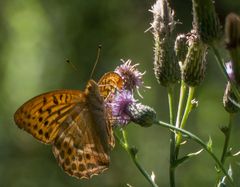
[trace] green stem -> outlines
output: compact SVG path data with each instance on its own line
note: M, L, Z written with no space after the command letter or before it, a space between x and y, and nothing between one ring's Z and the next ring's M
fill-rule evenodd
M182 80L181 86L179 99L178 108L176 122L175 126L178 127L180 127L180 123L183 109L183 102L185 97L186 91L186 86L184 82Z
M121 129L123 140L115 133L116 137L118 140L120 144L131 157L132 160L138 169L151 185L153 187L158 187L158 185L153 181L151 177L146 171L140 164L137 158L137 152L136 148L130 147L128 143L127 136L127 135L124 129Z
M155 124L158 125L162 126L162 127L170 129L175 130L182 133L182 134L186 135L200 145L201 145L204 150L208 152L211 157L212 157L216 164L226 177L226 178L232 186L234 186L232 178L229 175L225 169L222 164L215 155L201 139L195 135L191 133L190 132L183 129L178 128L167 123L160 121L156 121Z
M187 121L189 115L191 111L193 106L192 103L191 104L194 94L195 88L193 87L189 87L189 89L187 101L185 109L182 120L180 126L181 130L182 129L184 128ZM182 135L181 133L177 133L176 140L176 157L178 156L180 145L182 139Z
M227 154L229 143L231 133L232 125L232 121L233 115L231 114L229 114L229 121L227 129L225 134L225 138L224 145L222 153L221 160L222 165L224 165L225 161L227 157Z
M232 120L233 114L229 114L229 121L228 126L223 132L225 137L224 144L221 157L221 163L223 166L227 157L227 154L229 143L231 133L232 125ZM218 173L218 176L216 182L216 187L219 184L221 177ZM218 172L218 167L217 170Z
M169 171L170 185L171 187L175 187L175 166L174 168L175 162L175 133L171 131L170 134L170 160ZM171 86L169 87L168 88L168 97L169 109L170 123L173 127L174 125L174 88L175 87Z
M174 88L173 86L169 86L168 89L168 97L169 109L170 123L170 124L174 125Z
M221 57L221 56L218 50L215 46L214 44L212 45L211 46L211 47L214 53L216 61L217 61L220 68L226 79L231 83L234 94L236 95L239 100L240 98L240 94L237 87L236 88L236 84L233 82L234 81L230 79L226 71L225 65L223 64L225 64Z

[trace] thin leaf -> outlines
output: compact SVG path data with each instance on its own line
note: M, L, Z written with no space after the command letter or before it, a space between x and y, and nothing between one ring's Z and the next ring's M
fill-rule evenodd
M202 149L196 152L190 153L187 155L177 160L175 164L177 166L181 164L185 161L188 160L188 159L198 155L204 150Z
M155 182L155 175L153 171L152 170L151 177L152 181Z
M212 145L213 143L211 137L209 135L209 139L207 143L207 147L211 152L212 150Z
M235 157L240 155L240 151L237 152L231 156Z

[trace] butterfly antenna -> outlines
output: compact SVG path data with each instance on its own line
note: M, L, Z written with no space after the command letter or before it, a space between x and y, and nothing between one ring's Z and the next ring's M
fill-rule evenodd
M66 59L65 62L69 64L69 66L70 64L72 68L77 72L79 72L78 68L68 59Z
M101 44L99 45L98 46L97 55L96 60L93 67L92 71L90 75L90 79L91 79L95 70L95 69L100 57L101 48L102 48Z

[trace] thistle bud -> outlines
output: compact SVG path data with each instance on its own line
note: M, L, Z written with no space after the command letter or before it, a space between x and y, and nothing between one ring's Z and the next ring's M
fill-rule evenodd
M160 84L164 86L168 86L177 82L180 78L180 69L178 64L176 60L174 49L174 41L172 37L172 33L176 22L174 20L174 14L168 4L167 0L157 0L150 11L153 13L153 17L154 19L151 25L153 35L155 44L154 49L154 72L157 79Z
M188 51L186 57L186 58L181 68L183 81L189 86L194 87L199 86L202 81L203 81L205 73L206 67L206 63L205 59L207 46L201 41L199 35L198 36L194 30L189 34L188 39Z
M156 114L155 110L148 106L144 105L140 103L138 103L134 104L128 105L127 111L133 122L140 125L140 126L147 127L151 126L156 120Z
M240 17L237 15L232 13L228 15L226 19L225 29L226 45L231 57L232 65L233 72L235 80L237 84L240 84Z
M239 108L232 103L230 99L228 98L230 98L238 103L238 99L237 98L233 92L231 88L231 85L229 81L226 86L225 92L223 98L223 103L225 110L229 113L235 113L239 111Z
M221 35L221 29L219 20L215 11L215 8L212 0L192 0L193 6L193 17L194 15L193 25L194 29L196 29L199 34L202 41L207 44L211 44L215 41L219 40L219 39Z
M183 63L186 57L186 56L188 49L187 40L187 36L185 34L182 34L178 35L175 41L175 45L174 47L176 55L178 62Z

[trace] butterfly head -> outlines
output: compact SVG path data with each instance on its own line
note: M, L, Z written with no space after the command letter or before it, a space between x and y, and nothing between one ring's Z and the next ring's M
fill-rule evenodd
M104 104L104 100L100 93L99 86L94 80L90 79L88 82L84 92L87 100L87 102L89 106L94 108L95 107L97 106L95 105L102 105Z

